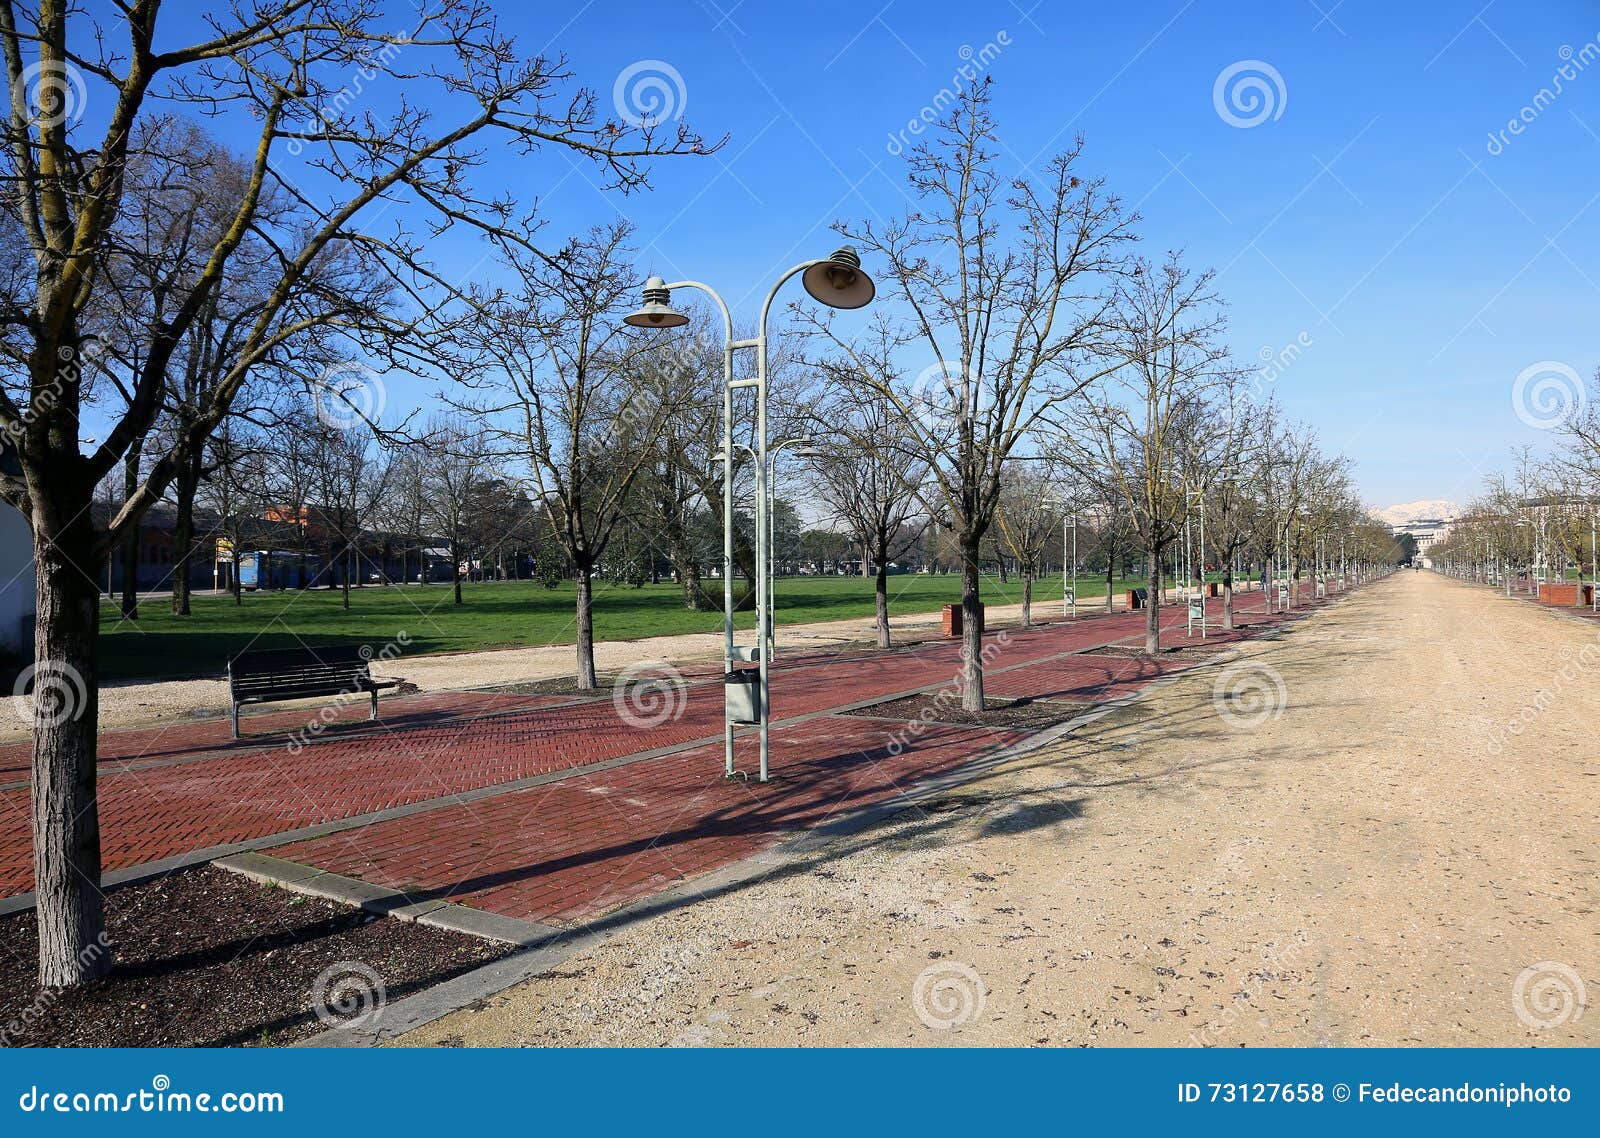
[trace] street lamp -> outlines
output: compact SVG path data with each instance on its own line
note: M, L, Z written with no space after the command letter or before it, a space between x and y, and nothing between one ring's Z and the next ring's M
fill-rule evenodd
M1077 552L1077 534L1078 522L1075 508L1071 513L1063 515L1063 560L1062 575L1063 597L1063 615L1075 620L1076 612ZM1071 588L1068 590L1068 538L1067 531L1070 525L1071 532L1070 562L1071 566ZM1044 505L1065 508L1070 504L1057 499L1044 499Z
M770 454L768 444L768 322L771 308L781 287L798 274L807 293L819 302L840 309L859 309L872 301L876 289L869 275L861 269L860 256L847 245L824 259L806 261L784 272L770 289L762 305L754 338L735 339L731 313L721 296L708 284L690 280L669 283L657 275L646 280L640 309L623 319L630 326L647 329L675 329L691 323L689 317L671 307L671 291L687 287L703 292L715 302L723 318L724 342L723 380L724 634L724 676L733 673L736 660L734 643L732 470L733 464L733 392L737 389L754 388L756 399L756 435L755 448L757 562L757 618L759 777L764 783L768 777L770 709L769 688L769 652L761 649L771 638L770 590L771 586L768 492ZM757 357L754 379L734 379L734 352L753 348ZM725 715L725 774L734 776L734 721Z
M769 464L767 474L768 496L766 516L767 524L768 574L768 622L763 655L771 654L775 659L776 564L775 521L777 456L782 450L793 447L792 456L803 460L821 458L823 454L808 435L775 440L768 450Z
M1205 610L1206 577L1205 560L1205 535L1204 526L1206 485L1202 484L1192 490L1186 477L1184 483L1184 504L1185 508L1184 529L1184 599L1190 611L1190 624L1192 625L1193 606L1190 591L1193 583L1194 567L1191 563L1190 532L1190 519L1197 506L1199 511L1199 570L1201 603L1200 610L1202 638L1206 638L1207 626Z

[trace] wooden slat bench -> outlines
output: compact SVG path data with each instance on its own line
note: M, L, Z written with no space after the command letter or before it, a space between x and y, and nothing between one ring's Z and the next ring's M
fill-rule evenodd
M371 699L370 721L378 719L378 691L399 686L400 678L373 680L369 670L370 650L364 646L327 646L242 652L231 658L228 665L233 738L239 738L239 711L242 704L338 695L369 694Z

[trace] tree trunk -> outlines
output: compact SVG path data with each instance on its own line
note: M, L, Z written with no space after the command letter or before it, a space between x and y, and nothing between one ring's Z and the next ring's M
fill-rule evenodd
M681 582L684 608L689 611L709 611L714 607L703 589L699 563L691 553L681 559L673 559Z
M100 883L100 836L96 796L98 586L87 487L78 501L59 502L61 515L72 519L56 529L40 518L36 507L34 546L37 597L33 686L35 703L32 772L32 821L39 952L39 983L46 988L70 987L108 974L112 956L105 941Z
M237 545L238 540L236 536L233 549L231 556L231 573L230 586L235 605L242 606L242 586L239 578L240 564L240 557Z
M756 605L756 562L755 551L741 530L736 525L733 535L733 548L734 568L743 575L745 583L743 593L735 593L735 607L737 611L753 611Z
M875 576L875 602L877 645L879 649L888 649L892 646L887 596L887 576L886 561L880 558Z
M1223 572L1223 614L1222 627L1224 631L1232 631L1235 627L1234 600L1234 582L1231 559L1228 565Z
M454 584L454 604L459 605L463 604L459 550L458 542L453 537L450 543L452 577Z
M189 577L189 565L194 543L194 504L201 476L202 455L197 454L180 462L173 484L175 507L173 534L173 567L171 609L173 615L191 616L191 591Z
M580 562L577 566L576 601L576 639L577 685L580 690L591 691L597 687L597 680L594 655L592 608L592 567Z
M120 611L124 621L138 621L139 524L129 526L122 550L123 574ZM138 491L141 446L139 441L134 441L124 459L124 501L131 497Z
M981 576L979 540L963 540L961 544L963 578L962 583L963 641L961 656L962 704L964 710L981 712L986 708L982 663L983 632L981 621Z
M1148 595L1146 611L1145 646L1145 653L1153 656L1159 653L1161 590L1163 574L1160 548L1153 548L1149 550L1148 565Z
M1031 612L1032 593L1035 575L1031 572L1025 572L1023 576L1023 595L1021 621L1021 628L1030 630L1033 626Z
M1108 614L1114 611L1115 567L1115 555L1108 555L1106 579L1105 607Z

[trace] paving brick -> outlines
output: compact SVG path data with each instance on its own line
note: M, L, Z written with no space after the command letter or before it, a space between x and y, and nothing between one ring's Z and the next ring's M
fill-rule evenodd
M115 870L226 844L256 840L402 806L436 802L533 777L546 777L721 735L723 710L718 667L688 668L659 723L629 722L610 698L570 705L554 697L477 693L431 693L386 700L384 719L371 730L336 730L304 745L290 745L281 733L307 722L315 707L260 715L251 728L280 735L233 745L221 720L103 734L99 793L103 866ZM845 799L850 778L897 770L900 777L921 777L982 752L984 733L959 728L915 749L926 764L857 762L860 733L884 729L868 720L784 722L918 688L956 683L960 645L936 640L901 651L791 654L773 662L775 783L758 791L721 784L721 744L506 795L506 800L551 802L529 834L562 850L602 829L626 846L642 834L660 836L664 810L697 820L669 858L649 839L611 885L597 879L587 900L577 901L568 885L546 886L554 910L569 915L597 911L596 888L625 898L725 863L800 825L826 793ZM1022 632L990 633L989 687L994 694L1095 699L1125 693L1166 670L1166 664L1061 655L1099 644L1138 637L1144 614L1086 615ZM459 806L467 844L416 842L411 833L432 833L436 815L455 816L456 805L361 829L361 848L389 865L446 878L462 869L474 841L487 853L501 849L505 832L478 832L469 822L480 811L498 818L509 808L489 799ZM32 887L26 747L0 748L12 780L0 788L0 896ZM770 804L747 828L701 818L705 809L735 810L742 794ZM1163 611L1164 636L1177 636L1185 614L1176 606ZM770 805L787 788L802 795L791 808ZM353 840L351 832L322 839L329 847ZM1259 595L1243 595L1240 609L1260 605ZM1279 619L1257 612L1249 618L1260 624ZM595 851L586 845L576 855L593 862ZM803 785L788 781L796 771L807 772ZM657 778L673 789L664 801Z

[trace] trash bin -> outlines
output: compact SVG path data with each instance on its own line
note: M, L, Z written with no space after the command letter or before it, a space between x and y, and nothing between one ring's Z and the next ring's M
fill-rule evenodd
M761 698L759 669L737 669L725 673L725 709L727 722L738 724L758 724L761 718Z
M962 604L943 605L942 614L942 628L943 636L947 638L956 638L961 637L964 631L964 617ZM978 628L981 634L984 628L984 605L980 602L977 607L978 622Z

